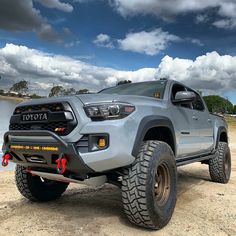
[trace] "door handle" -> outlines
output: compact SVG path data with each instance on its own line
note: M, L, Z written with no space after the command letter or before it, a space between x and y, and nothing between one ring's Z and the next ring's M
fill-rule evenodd
M210 123L213 121L210 119L206 120Z
M193 121L194 120L198 120L198 117L196 116L192 116Z

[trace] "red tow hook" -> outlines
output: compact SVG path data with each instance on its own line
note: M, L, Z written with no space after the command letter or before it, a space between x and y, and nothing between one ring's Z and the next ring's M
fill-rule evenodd
M56 160L57 166L57 171L59 174L63 174L66 170L67 160L65 156L66 155L61 155L61 157Z
M11 155L8 153L7 153L3 155L2 158L2 166L4 167L8 166L9 160L10 158L11 160Z

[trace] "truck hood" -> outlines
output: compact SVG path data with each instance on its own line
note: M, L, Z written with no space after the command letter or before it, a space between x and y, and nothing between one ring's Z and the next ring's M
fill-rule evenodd
M110 94L106 94L102 93L100 94L87 94L77 95L77 98L85 105L97 103L116 102L125 102L130 103L135 105L136 104L145 103L149 101L152 102L157 102L161 104L163 103L163 100L158 99L150 97L141 96L131 95L126 95Z

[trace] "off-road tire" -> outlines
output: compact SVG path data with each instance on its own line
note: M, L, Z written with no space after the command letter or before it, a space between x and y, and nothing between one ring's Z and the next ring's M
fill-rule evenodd
M231 157L230 150L227 143L225 142L219 142L217 150L214 156L214 157L209 160L209 170L212 181L220 183L224 183L224 184L228 182L230 178L231 170Z
M158 141L144 141L135 162L127 169L127 174L123 176L121 191L122 189L122 200L125 213L131 222L139 226L151 229L159 229L165 226L170 220L174 210L176 202L176 197L177 193L176 189L177 181L177 175L176 162L172 151L168 144ZM159 196L156 192L159 187L165 191L166 199ZM161 169L166 169L167 175L169 177L162 177L162 181L160 181Z
M33 176L31 173L27 172L25 167L18 165L16 165L15 173L15 177L16 185L20 193L26 198L32 201L37 202L43 202L58 199L66 189L68 187L68 183L61 182L48 180L40 178L39 176Z

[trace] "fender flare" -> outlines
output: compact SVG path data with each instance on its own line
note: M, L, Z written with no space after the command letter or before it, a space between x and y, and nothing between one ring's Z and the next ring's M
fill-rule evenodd
M215 148L216 150L218 148L219 140L220 142L220 137L221 133L225 132L227 136L227 140L228 140L228 136L227 129L223 126L221 126L218 128L216 141Z
M133 157L137 157L139 151L139 147L140 147L145 135L149 129L156 127L164 127L169 128L172 134L174 145L174 153L176 153L176 139L175 134L174 127L170 119L166 117L157 115L149 115L151 116L144 117L141 121L139 125L135 140L132 152Z

